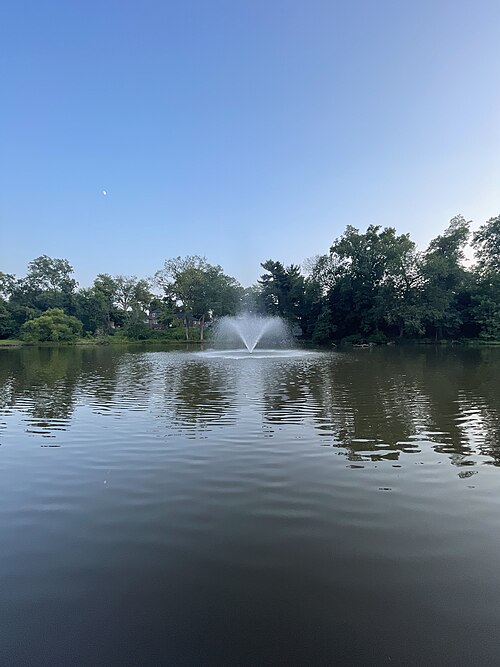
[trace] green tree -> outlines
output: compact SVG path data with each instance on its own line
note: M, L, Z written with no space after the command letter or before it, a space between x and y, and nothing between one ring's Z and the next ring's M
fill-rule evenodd
M117 287L114 279L108 274L98 274L91 287L79 290L75 297L76 307L76 315L83 322L84 330L91 333L109 334L115 322L121 321L115 305Z
M473 314L479 328L479 335L483 338L490 340L500 340L500 216L491 218L474 233L472 244L475 250L477 261L475 276L476 280L472 306Z
M101 324L98 326L105 332L109 332L113 324L117 323L119 319L115 305L117 290L116 280L106 273L99 273L95 279L92 287L96 305L99 307L101 315Z
M27 282L37 291L42 292L57 292L70 293L74 291L77 285L76 281L72 278L73 268L66 259L49 258L46 254L31 261L28 265L28 273L26 277Z
M293 323L301 325L304 313L306 281L298 265L292 265L285 267L280 261L268 260L260 265L267 272L262 274L258 282L260 289L260 298L264 311L268 314L283 317Z
M150 290L148 281L143 279L139 280L134 276L128 276L118 275L113 279L115 286L114 301L116 306L125 312L132 311L144 311L149 305L153 296Z
M16 333L17 327L11 311L9 307L9 300L16 281L14 275L0 272L0 339L8 338Z
M15 276L12 274L7 274L0 271L0 298L7 300L9 299L12 293L15 286L16 280Z
M21 336L24 340L32 342L59 342L57 341L69 342L74 341L82 332L82 322L75 317L66 315L62 309L49 309L42 315L26 322L21 328Z
M148 338L150 334L150 331L144 321L144 316L139 312L135 311L131 311L126 320L123 331L127 337L136 340L144 340Z
M172 298L182 311L187 341L190 337L190 326L192 318L200 320L200 339L203 340L205 323L211 317L235 313L241 300L242 289L234 278L224 274L221 267L209 264L205 257L195 256L188 256L184 258L178 257L166 261L163 268L155 274L155 281L164 291L167 298Z
M15 335L16 327L7 303L5 300L0 297L0 339L5 339Z
M44 255L35 259L28 264L28 272L24 278L16 280L10 287L9 303L19 316L26 309L42 312L50 308L62 308L69 314L73 314L75 306L74 297L77 282L72 278L73 268L66 259L55 259Z
M491 218L474 233L472 242L478 262L478 269L484 273L500 273L500 215L496 217Z
M425 318L428 328L434 332L436 340L444 335L455 335L460 332L460 327L463 321L463 312L460 306L460 301L466 286L467 275L463 265L464 255L464 249L470 234L470 224L459 214L452 219L444 233L431 241L423 259L422 272L424 281L423 292L423 297L425 304Z
M240 307L241 311L244 312L263 314L263 313L260 285L256 284L243 289L241 298Z
M379 335L381 331L396 328L401 336L405 333L421 331L421 313L419 307L419 291L421 287L421 258L408 234L397 235L396 229L370 225L364 233L351 226L347 227L343 235L333 243L329 254L318 257L311 268L311 276L319 285L325 299L325 304L321 311L321 336L325 336L327 331L334 332L340 337L356 334L363 336ZM327 327L326 321L329 313L332 319Z

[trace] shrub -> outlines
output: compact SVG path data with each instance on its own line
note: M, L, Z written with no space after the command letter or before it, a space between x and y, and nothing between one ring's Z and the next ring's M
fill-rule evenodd
M367 342L369 343L378 344L386 344L388 340L387 336L381 331L378 331L373 333L367 338Z
M66 315L62 309L55 308L48 310L41 315L26 322L22 325L20 332L23 340L31 342L70 342L75 340L81 335L83 326L81 321L74 317Z

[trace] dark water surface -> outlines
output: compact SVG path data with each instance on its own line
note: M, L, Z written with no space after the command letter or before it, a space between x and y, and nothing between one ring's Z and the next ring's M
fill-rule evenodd
M89 348L0 350L0 665L500 665L500 349L438 349L432 348L394 348L243 359L197 353Z

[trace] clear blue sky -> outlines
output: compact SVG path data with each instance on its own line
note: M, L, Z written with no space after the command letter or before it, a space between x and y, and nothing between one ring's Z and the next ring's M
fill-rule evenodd
M258 277L260 262L270 258L296 263L326 250L348 223L363 228L371 223L394 226L424 246L458 212L478 223L500 213L500 6L498 0L341 1L295 0L99 0L4 0L0 4L1 95L0 114L0 270L23 275L27 261L42 254L70 259L81 285L88 285L98 271L151 276L167 257L200 253L248 285Z

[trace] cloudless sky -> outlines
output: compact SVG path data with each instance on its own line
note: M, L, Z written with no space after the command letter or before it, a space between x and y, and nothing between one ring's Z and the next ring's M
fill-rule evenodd
M98 271L151 276L167 257L201 253L247 285L259 277L261 261L271 258L292 264L326 251L349 223L364 230L369 223L394 226L401 232L409 232L422 248L459 212L477 226L500 211L500 2L484 0L169 0L3 0L0 4L0 270L24 276L27 262L42 254L70 259L81 285L89 285Z

